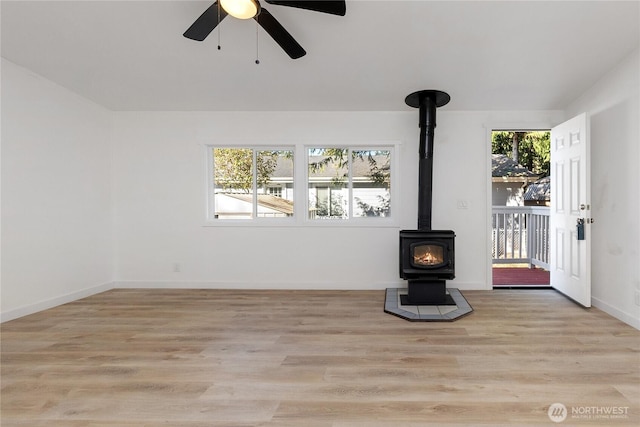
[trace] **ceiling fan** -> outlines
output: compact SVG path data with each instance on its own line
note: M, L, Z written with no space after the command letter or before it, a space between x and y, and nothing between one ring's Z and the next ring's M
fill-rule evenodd
M265 9L261 7L259 0L217 0L191 25L183 35L187 38L202 42L224 18L228 15L241 19L248 19L253 18L281 47L293 60L303 56L307 53L302 47L280 23ZM287 6L342 16L346 14L346 7L345 0L263 0L267 3L275 5Z

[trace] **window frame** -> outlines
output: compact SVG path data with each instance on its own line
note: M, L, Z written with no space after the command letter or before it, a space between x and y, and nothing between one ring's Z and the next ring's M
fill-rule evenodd
M254 142L209 142L202 144L205 151L204 162L205 202L204 227L347 227L364 228L368 227L383 228L387 227L394 228L399 227L400 221L399 206L401 206L400 179L397 166L401 143L397 141L373 141L356 143L348 142L307 141L295 143L271 143L267 144ZM317 220L309 218L309 187L308 153L310 148L347 148L349 152L361 150L388 150L391 156L390 165L390 173L391 215L384 217L355 217ZM214 148L253 149L255 162L256 151L283 150L293 151L293 178L294 214L289 217L258 217L243 219L224 219L214 218L215 208ZM349 182L349 196L353 198L351 175ZM256 183L255 175L257 171L254 165L253 170L254 178L252 182ZM349 167L349 176L352 168ZM354 209L350 207L351 214ZM348 204L353 204L351 199Z
M348 222L354 225L364 220L369 226L379 222L386 222L393 221L394 217L393 213L388 216L368 217L370 216L354 216L354 194L353 159L352 153L355 151L388 151L390 158L390 177L389 194L391 195L390 202L390 207L392 213L396 193L394 187L396 170L395 165L396 149L395 145L389 144L381 145L373 144L308 144L305 147L305 167L306 171L305 184L306 195L305 200L306 204L305 215L306 220L313 223L320 222L328 222L333 223ZM309 197L309 186L310 182L309 169L310 149L343 149L347 151L347 183L346 187L348 194L348 209L347 218L310 218L308 213L311 207Z
M293 222L298 214L296 207L296 200L298 196L296 193L296 172L295 168L296 158L296 151L295 146L289 145L267 145L245 144L205 144L206 156L206 177L207 189L205 226L213 225L218 226L225 224L238 226L241 225L249 225L263 222L274 223L289 223ZM247 149L252 150L252 207L251 218L234 219L228 219L216 218L216 205L215 201L216 189L214 171L215 167L214 160L214 149ZM257 154L262 151L291 151L293 154L293 174L292 178L294 199L294 212L292 216L284 217L262 217L257 215L258 211L258 196L257 169L256 164Z

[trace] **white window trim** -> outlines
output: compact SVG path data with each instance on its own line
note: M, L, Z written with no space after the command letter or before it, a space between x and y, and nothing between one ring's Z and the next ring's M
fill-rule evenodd
M395 226L397 222L395 220L394 207L397 203L395 198L397 193L395 186L397 179L395 176L397 170L396 166L397 144L347 144L306 144L304 147L305 184L304 209L304 215L305 225L318 225L327 224L333 226L339 226L344 222L348 226ZM388 217L353 217L353 195L352 164L351 156L348 156L348 183L347 187L350 194L348 218L311 219L308 214L309 208L308 184L309 182L308 163L309 159L309 150L315 148L343 148L349 150L349 152L360 149L366 149L389 150L391 153L391 184L390 188L391 200L391 215Z
M208 142L203 144L205 163L204 171L205 191L204 227L313 227L398 228L400 223L398 208L401 204L401 199L398 166L398 160L401 142L395 141L345 142L341 143L316 141L291 144L285 142L281 144L274 143L264 144L248 141L246 142ZM391 151L391 215L387 217L350 217L346 219L329 219L315 220L308 217L309 202L308 197L308 148L325 148L376 149L387 149ZM245 148L254 150L292 150L294 154L294 216L285 218L217 219L211 217L215 208L214 203L215 185L213 179L213 148Z

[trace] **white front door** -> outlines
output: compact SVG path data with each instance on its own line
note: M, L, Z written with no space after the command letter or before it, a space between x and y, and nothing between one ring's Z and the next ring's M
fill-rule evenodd
M591 244L590 221L590 167L588 134L586 113L583 113L551 129L551 194L550 231L550 285L586 308L591 306L591 267L590 262ZM584 232L581 237L577 225L582 221Z

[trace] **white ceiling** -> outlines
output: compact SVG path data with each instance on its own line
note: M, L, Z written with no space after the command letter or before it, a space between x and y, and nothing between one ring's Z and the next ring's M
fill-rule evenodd
M1 56L112 110L220 110L235 111L268 110L405 110L404 97L421 88L446 90L452 97L448 110L545 110L562 108L640 44L640 10L638 1L549 1L394 1L347 0L347 15L343 17L262 3L308 52L305 57L292 61L263 30L258 31L260 64L256 66L256 21L242 21L229 17L220 25L222 50L217 51L217 29L203 43L186 39L181 34L214 1L1 1Z

